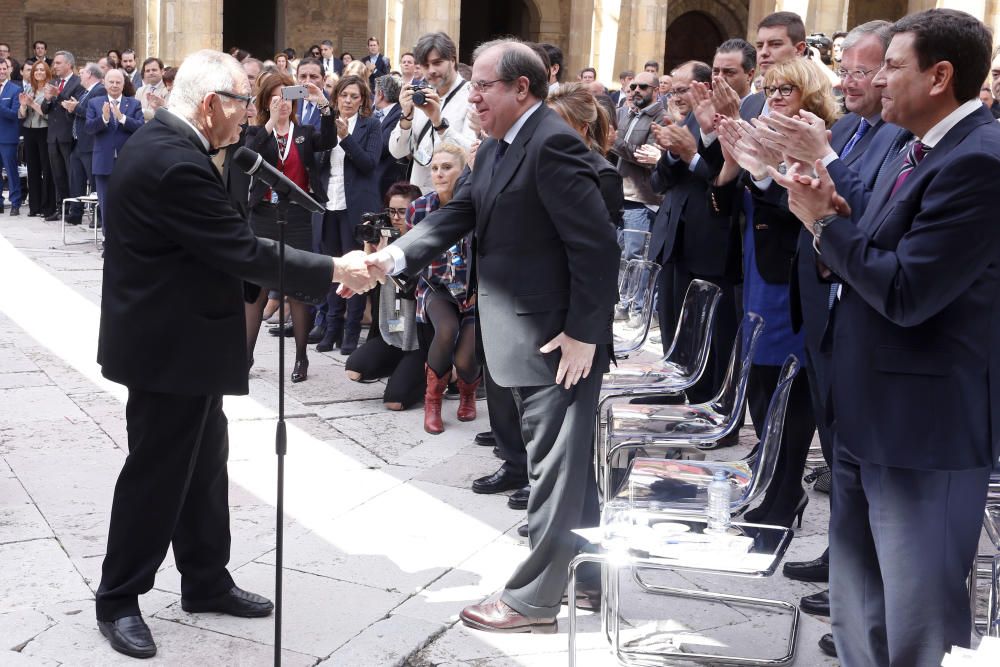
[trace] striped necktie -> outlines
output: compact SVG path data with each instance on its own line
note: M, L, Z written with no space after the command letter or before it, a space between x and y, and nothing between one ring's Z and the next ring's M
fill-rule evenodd
M919 141L915 141L910 147L896 181L890 194L890 198L901 188L912 172L925 156L930 152L931 148Z

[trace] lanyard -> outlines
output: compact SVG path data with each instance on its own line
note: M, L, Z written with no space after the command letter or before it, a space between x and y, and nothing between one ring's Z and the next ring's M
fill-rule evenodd
M285 145L282 154L281 140L276 129L273 131L279 150L279 160L282 166L283 166L289 154L291 146L294 129L294 123L290 123L288 132L286 136Z

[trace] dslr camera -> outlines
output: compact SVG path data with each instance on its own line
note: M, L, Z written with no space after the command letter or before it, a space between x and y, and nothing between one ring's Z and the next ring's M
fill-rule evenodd
M427 103L426 94L422 91L430 89L429 85L423 82L419 82L411 85L411 90L413 91L412 100L414 105L422 107Z
M392 224L388 211L363 213L360 224L355 226L354 235L356 241L376 245L384 238L388 239L388 243L392 243L396 239L400 237L400 232Z

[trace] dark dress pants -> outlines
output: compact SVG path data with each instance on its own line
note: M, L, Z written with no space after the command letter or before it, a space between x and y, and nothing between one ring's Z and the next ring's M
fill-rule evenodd
M500 457L504 462L502 466L508 472L518 476L527 477L527 452L516 402L511 388L499 386L493 379L485 362L483 366L490 426L495 438L500 453Z
M322 227L322 237L323 253L332 257L339 257L349 252L364 247L354 239L354 225L348 223L347 210L333 211L324 212ZM327 327L341 325L345 332L360 332L361 323L364 313L367 297L360 293L346 300L335 293L339 283L331 284L327 297Z
M973 566L981 530L990 469L935 471L889 467L858 460L846 452L839 440L835 441L830 529L830 592L833 633L842 667L937 667L951 646L970 646L971 614L966 579Z
M48 127L38 128L23 128L25 162L28 174L28 193L29 215L42 214L46 216L51 215L56 210L54 185L49 160L47 137Z
M227 459L228 455L227 421L222 409L222 396L183 396L130 389L126 410L129 452L115 487L107 549L97 596L97 619L107 621L139 613L138 596L152 589L156 572L172 542L184 599L209 599L229 590L234 583L226 568L230 555Z
M63 199L71 196L70 183L69 179L71 156L74 142L54 141L49 141L48 147L50 164L53 176L57 207L61 205Z
M531 488L527 509L530 553L508 580L501 599L522 615L539 618L555 618L560 609L561 599L567 588L569 563L580 550L581 542L570 530L599 524L599 510L592 458L595 413L608 354L606 346L599 346L590 375L568 390L559 385L511 388L520 416L519 422L527 450L528 471Z
M72 153L70 163L70 197L80 197L86 195L88 184L96 188L93 178L92 167L93 152L85 152L75 149ZM83 209L83 203L70 203L67 218L78 219L82 217Z

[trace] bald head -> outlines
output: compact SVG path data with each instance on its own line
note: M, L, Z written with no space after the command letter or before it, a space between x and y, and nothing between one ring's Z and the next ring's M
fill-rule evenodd
M658 81L656 73L649 71L644 71L639 73L631 84L631 88L629 92L629 97L633 105L638 109L643 109L647 107L655 101L658 88Z

